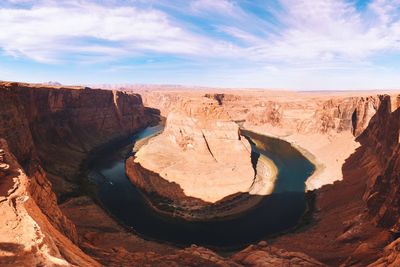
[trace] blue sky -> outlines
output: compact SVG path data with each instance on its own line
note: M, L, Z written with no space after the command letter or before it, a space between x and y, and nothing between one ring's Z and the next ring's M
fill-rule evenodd
M58 81L64 84L138 83L195 85L221 87L246 87L300 89L400 89L400 0L190 0L163 1L159 0L100 0L96 1L78 0L59 1L45 0L2 0L0 4L0 80L12 80L32 82Z

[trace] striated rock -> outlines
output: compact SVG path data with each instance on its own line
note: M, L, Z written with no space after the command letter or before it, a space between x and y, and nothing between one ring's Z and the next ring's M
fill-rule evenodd
M343 178L341 167L346 159L352 154L359 145L353 138L359 135L368 125L370 118L374 115L380 104L379 97L368 92L352 93L348 92L342 93L323 93L287 92L239 90L220 90L216 91L208 90L191 91L183 89L179 91L155 90L142 92L142 96L146 105L157 107L165 117L175 109L182 110L186 102L205 102L204 98L214 101L214 104L227 113L229 118L249 130L283 139L290 142L304 153L319 168L306 183L307 190L314 190L326 184L330 184Z
M189 101L181 106L182 110L171 112L168 116L164 132L151 140L148 144L142 147L135 156L135 162L147 169L157 173L164 179L171 183L179 184L186 196L198 198L208 202L215 202L231 194L239 192L246 192L251 186L254 176L254 171L251 164L249 143L239 135L239 128L235 123L230 121L227 113L212 102L196 103ZM157 191L157 187L151 190Z
M229 114L217 103L206 98L202 98L201 101L185 100L173 111L168 114L166 125L163 133L153 138L136 153L134 157L127 160L126 167L127 175L134 184L152 196L148 198L161 210L160 198L166 202L167 209L171 209L174 216L188 214L192 219L216 216L220 217L234 213L232 208L223 211L224 202L237 209L240 204L238 201L235 206L231 201L238 200L238 194L263 195L270 194L273 190L276 173L276 169L272 161L265 159L260 161L257 167L259 174L256 178L255 168L252 164L250 142L239 133L239 126L231 120ZM249 196L243 196L246 200L246 209L260 201L259 197L253 199L253 204L249 204Z
M327 266L314 259L302 253L296 252L289 252L272 246L268 246L265 242L261 242L257 245L252 245L241 251L235 254L231 258L232 260L245 266L300 266Z
M0 135L8 141L11 149L29 174L33 173L37 170L37 166L40 161L48 174L59 197L77 190L68 181L76 177L77 168L89 151L98 146L120 137L126 136L144 127L150 123L151 117L145 111L139 95L115 91L93 90L82 90L70 88L61 88L55 89L43 87L33 87L29 85L14 83L2 83L0 87Z
M384 248L383 255L376 261L367 266L371 267L379 267L377 266L393 267L400 266L400 239L397 239L390 244Z
M392 99L387 95L381 97L382 104L368 127L359 139L361 143L375 153L378 161L382 170L379 175L370 177L368 181L368 186L363 198L367 203L370 215L373 216L375 222L380 225L391 228L395 233L400 233L400 142L399 138L400 134L400 109L393 110Z
M228 93L198 93L187 91L180 91L179 93L168 91L158 91L157 90L142 93L145 104L160 109L163 115L165 116L176 108L180 109L180 106L189 99L201 101L202 95L208 99L214 99L217 104L224 107L225 112L227 112L232 120L244 122L255 125L264 125L268 124L275 127L279 127L283 131L292 131L298 133L312 133L316 132L321 133L351 131L354 136L358 136L367 126L371 118L375 113L379 106L379 100L378 96L370 96L365 93L360 93L355 96L314 94L287 92L259 91L231 91Z
M12 251L4 264L18 263L22 266L45 265L64 265L95 266L100 265L80 250L77 246L81 241L74 224L66 218L59 208L54 190L62 201L69 194L77 194L82 190L77 183L82 183L77 177L80 165L91 150L110 141L126 136L148 125L153 119L153 112L144 108L139 95L114 91L90 90L81 90L81 88L57 88L15 83L0 83L0 136L7 139L10 149L15 155L17 160L23 164L22 168L15 162L17 171L5 160L11 160L4 148L0 151L1 177L0 182L1 188L0 193L18 192L23 195L23 205L20 209L17 201L7 201L10 197L0 197L0 202L7 204L16 212L8 214L3 213L6 222L15 221L17 226L11 226L10 235L4 235L6 244L10 243L10 249L14 249L11 242L22 242L23 248L15 247L16 251ZM20 214L30 213L21 219ZM17 178L2 179L12 175ZM32 229L32 233L23 229ZM9 209L5 206L0 211ZM8 250L8 245L1 249ZM5 231L10 228L1 228Z
M140 96L135 94L76 87L33 85L14 83L0 83L0 136L8 141L0 140L0 256L0 265L5 266L190 266L323 266L322 262L332 266L346 265L399 266L399 164L399 114L400 96L369 97L366 93L353 96L295 93L257 92L144 92L145 101L160 109L161 114L170 115L164 135L168 146L162 147L155 145L149 154L158 153L160 148L175 147L177 158L191 159L191 151L202 154L212 173L221 168L236 168L245 161L246 166L250 162L248 146L238 133L238 124L290 141L309 156L313 153L322 162L312 188L320 188L315 193L315 210L312 223L290 234L275 238L272 246L263 241L229 257L223 257L208 249L194 246L183 250L145 240L124 230L88 197L78 196L85 188L78 175L81 162L97 147L105 145L149 125L158 111L143 106ZM132 158L127 162L135 167L126 171L136 171L136 183L165 197L178 199L177 203L193 207L193 203L199 207L210 204L203 199L187 195L193 185L182 186L168 175L164 177L157 172L150 173L143 162L139 163ZM217 178L210 184L220 186L230 194L231 187L216 183ZM168 162L176 159L153 157L153 161ZM332 170L331 166L343 177L342 181L320 187L341 178ZM257 171L269 173L264 165L259 165ZM197 169L190 165L187 174L195 173ZM353 141L356 135L360 144L358 148ZM189 194L196 195L195 189Z
M34 195L37 192L31 192L31 185L33 179L28 177L18 163L13 155L9 152L7 144L4 139L0 139L0 146L3 152L3 159L9 166L9 174L0 176L0 260L0 266L68 266L71 264L79 266L100 266L100 264L87 255L71 241L77 238L74 227L71 223L67 224L67 220L60 212L57 205L51 206L52 202L47 206L50 210L53 216L61 216L65 222L63 226L65 231L60 231L60 227L54 225L54 221L61 221L56 219L50 220L42 211L42 207L37 206ZM45 195L55 199L54 193L51 190Z

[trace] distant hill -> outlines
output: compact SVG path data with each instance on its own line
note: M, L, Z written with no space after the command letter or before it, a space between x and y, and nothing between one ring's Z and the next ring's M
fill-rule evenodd
M43 84L53 86L61 86L62 84L56 81L51 81L47 82L43 83Z

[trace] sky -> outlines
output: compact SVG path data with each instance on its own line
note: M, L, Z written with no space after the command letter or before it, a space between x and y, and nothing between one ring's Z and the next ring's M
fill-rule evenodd
M58 81L64 84L175 84L235 88L260 88L314 90L400 89L400 0L165 0L36 0L0 0L0 80L34 82Z

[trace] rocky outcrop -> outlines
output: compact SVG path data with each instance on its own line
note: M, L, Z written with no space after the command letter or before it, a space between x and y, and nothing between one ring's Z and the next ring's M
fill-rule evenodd
M245 200L247 209L251 206L249 200L253 194L258 196L270 194L273 190L276 173L276 169L273 162L266 159L259 162L257 178L251 157L251 149L249 141L240 135L239 126L231 120L229 115L219 102L208 97L197 100L189 99L182 100L168 115L165 128L163 133L153 138L136 153L134 157L127 160L126 167L127 174L131 181L145 192L152 195L148 198L160 209L160 202L163 202L164 210L170 210L176 216L181 215L186 218L199 219L221 217L234 214L233 210L240 206L240 199ZM260 198L255 196L253 206L259 202ZM220 95L214 96L221 101L225 98Z
M314 259L302 253L296 252L290 252L268 245L266 241L261 241L256 245L252 245L241 251L235 254L231 257L234 261L241 264L245 266L289 266L298 267L307 266L312 267L321 266L327 266Z
M390 96L368 96L369 93L350 96L340 95L307 94L263 92L249 92L243 91L239 93L229 92L237 97L227 97L224 92L203 94L206 98L211 99L228 114L230 119L254 131L279 137L289 141L307 155L312 154L309 159L316 160L317 172L307 183L309 189L321 188L316 191L315 223L310 228L295 234L281 237L274 241L274 245L293 251L300 251L331 265L352 264L366 265L376 260L380 256L376 252L387 246L381 262L395 262L397 245L387 245L394 238L398 237L399 207L398 161L399 147L399 117L397 109L400 97L394 94ZM181 100L167 92L150 92L144 98L146 103L152 103L166 114L171 112L170 106L162 105L167 101L178 101L178 107L186 98L193 99L202 97L201 93L188 92L180 94ZM325 185L342 179L332 185Z
M353 97L286 94L283 98L274 93L199 93L204 105L197 105L198 98L191 93L155 93L156 98L145 96L145 102L159 101L161 113L168 114L176 107L187 117L197 117L199 113L206 118L197 128L189 127L186 119L177 114L177 126L166 130L180 151L190 151L197 144L211 162L221 161L232 154L220 153L215 143L223 139L240 142L236 124L263 126L272 133L274 129L281 131L290 141L301 143L302 138L316 142L329 140L320 150L332 155L350 137L359 136L360 145L343 164L343 181L324 186L315 192L315 217L311 224L293 233L272 240L271 245L261 242L229 257L223 257L208 249L194 246L183 250L146 240L125 231L88 197L79 196L84 185L77 175L80 164L93 149L136 131L150 123L155 110L144 108L139 95L135 94L82 88L36 86L16 83L0 83L0 136L6 140L0 140L0 254L0 266L97 266L101 264L107 266L286 266L323 266L319 261L330 265L391 266L399 265L399 121L400 97ZM342 133L350 134L341 139L334 139ZM160 187L155 180L153 187Z
M201 102L189 100L183 103L168 115L165 129L162 134L154 138L137 152L135 156L135 162L147 169L157 173L167 181L178 184L182 188L182 192L188 196L202 199L207 202L215 202L231 194L239 192L245 192L251 186L254 175L250 157L250 146L247 140L241 138L239 134L239 127L233 122L229 121L229 116L218 104L212 101ZM151 191L163 190L155 187ZM229 150L230 156L225 156Z
M62 215L56 204L54 204L55 196L50 187L43 187L43 184L33 185L39 183L37 179L46 180L45 173L35 174L35 176L28 177L13 155L9 150L5 139L0 139L0 225L0 266L67 266L71 264L79 266L100 266L100 264L87 255L76 245L77 237L74 226ZM37 194L51 202L45 207L37 205ZM51 220L48 215L54 216ZM58 226L55 222L61 223ZM48 211L43 209L48 207Z
M383 266L388 267L393 267L400 266L400 238L397 239L390 244L384 248L383 255L377 260L369 265L367 266L372 267L379 267Z
M8 195L7 186L15 187L19 195L12 199L29 199L24 204L16 205L20 202L4 201L4 205L9 204L14 213L4 213L2 217L8 222L16 220L18 229L11 229L5 244L11 243L0 250L13 249L12 241L22 241L17 237L30 238L26 229L32 229L33 243L31 248L24 254L19 250L9 259L26 260L25 254L33 251L29 257L40 265L67 265L71 263L82 266L94 266L99 265L76 246L81 242L75 226L61 211L57 203L69 196L79 194L82 190L83 181L78 178L79 166L91 150L110 141L125 137L146 126L153 120L152 111L145 109L139 95L114 91L95 90L87 88L67 88L15 83L0 83L0 136L7 140L10 152L8 158L14 158L11 154L15 154L13 178L9 176L10 163L0 162L1 185L5 188L3 193ZM35 266L30 260L20 265ZM0 157L4 158L4 148ZM25 241L28 245L32 241ZM5 206L4 211L10 207ZM6 200L11 197L6 195ZM48 244L49 248L42 244Z
M26 84L12 83L2 83L0 87L0 135L7 140L11 149L29 174L34 173L37 169L37 164L41 162L59 196L70 193L77 190L69 181L75 177L78 167L81 162L93 148L120 137L128 135L148 125L150 117L146 114L140 96L116 91L109 91L79 88L57 88L35 87Z
M189 99L193 101L197 98L199 102L202 96L208 99L212 99L227 112L232 120L239 122L256 125L270 125L288 131L299 133L311 133L315 132L324 134L334 132L340 133L346 131L351 131L354 136L358 136L366 127L379 106L379 97L361 93L356 96L312 94L285 92L249 91L220 92L198 93L183 91L178 94L174 92L156 90L143 93L144 101L147 105L158 108L165 116L175 108L180 106Z
M382 170L380 174L369 178L368 185L364 198L368 205L370 215L373 216L375 222L380 225L386 227L391 228L393 232L400 234L400 138L400 113L399 104L393 99L386 95L381 97L382 103L377 113L373 118L369 126L359 139L362 144L375 153ZM394 105L390 102L395 101Z

